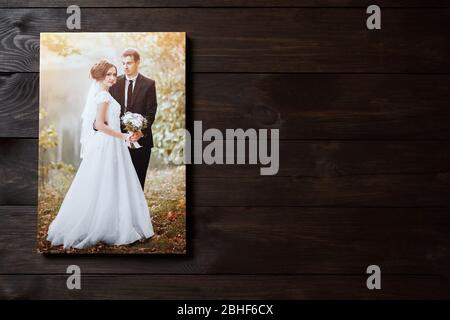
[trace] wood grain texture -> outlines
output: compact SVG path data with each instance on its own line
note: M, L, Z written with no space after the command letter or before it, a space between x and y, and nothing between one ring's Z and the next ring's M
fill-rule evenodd
M29 202L37 203L37 185L38 147L38 143L37 139L30 140L2 139L0 141L2 155L0 158L0 174L2 181L0 185L0 203ZM14 167L22 169L15 170Z
M204 121L204 127L224 128L279 128L281 139L349 139L353 140L366 139L448 139L450 135L449 125L450 115L448 109L450 77L446 75L402 75L298 74L195 74L192 87L192 119Z
M215 128L223 131L228 128L280 129L280 139L337 140L373 140L400 139L404 140L433 139L439 140L450 139L450 111L448 107L450 75L360 75L346 74L342 75L328 74L200 74L191 74L188 84L188 129L192 132L193 120L202 121L204 129ZM37 74L2 74L0 78L0 137L38 137L38 109L39 79Z
M14 136L19 137L38 137L39 92L39 77L35 74L2 74L0 77L0 137Z
M192 204L198 206L293 206L320 207L403 207L407 206L424 207L434 206L439 207L448 207L450 203L448 195L450 191L450 173L445 173L439 174L407 175L402 174L396 175L360 176L348 177L326 177L322 178L310 177L306 178L300 177L284 178L270 177L238 178L194 178L190 186L192 197ZM224 199L224 194L228 195Z
M168 9L156 8L128 8L126 16L121 8L107 9L85 8L83 12L82 32L147 31L187 31L191 71L198 72L366 72L450 73L450 63L447 58L450 51L450 42L444 30L450 29L450 9L442 8L421 9L417 8L405 9L389 8L383 9L383 29L375 32L367 29L365 23L366 14L364 8L337 9L333 8L258 8L254 9L212 8L197 9L187 8ZM37 72L39 65L39 32L66 32L66 8L34 9L5 9L0 12L0 72Z
M29 275L1 275L0 298L28 299L32 298L47 299L171 299L179 300L190 299L253 299L394 299L448 299L450 292L448 279L435 276L384 276L383 281L383 289L369 291L366 287L366 275L332 275L306 276L268 275L264 276L244 275L200 275L87 275L82 278L82 290L67 290L65 285L67 276Z
M280 129L280 170L278 176L260 177L258 165L220 166L195 165L188 168L188 254L184 256L45 256L36 253L36 223L39 84L39 32L66 32L66 6L73 3L64 0L36 1L1 1L0 22L0 293L0 298L56 299L187 299L446 299L450 298L449 268L450 264L450 126L449 55L450 3L437 0L377 1L382 8L382 30L368 31L365 26L367 0L287 0L137 1L129 2L113 0L107 4L98 0L82 0L82 32L149 31L186 31L188 36L188 129L192 128L192 120L202 120L204 128ZM66 290L66 268L70 263L82 267L82 291ZM378 264L382 271L382 291L369 291L366 287L366 266Z
M361 208L310 208L276 207L271 208L241 207L218 208L214 207L193 207L188 209L188 256L151 255L147 256L81 256L77 255L61 256L36 254L36 207L0 207L0 274L18 273L35 274L63 274L68 264L80 265L84 273L165 274L362 274L368 265L376 264L381 267L383 274L434 274L449 277L450 249L450 217L447 209L435 208L401 208L393 209Z
M109 0L106 2L103 0L78 0L76 4L82 8L87 7L141 7L173 7L177 8L182 7L198 7L202 8L215 7L235 7L239 8L246 7L340 7L366 7L374 3L369 0L207 0L154 0L150 1L146 0L136 0L129 2L121 0ZM7 0L0 3L0 7L16 8L31 7L66 7L74 3L67 0L49 0L43 1L33 0L29 1L23 0ZM406 1L384 0L380 0L375 3L382 7L449 7L448 3L441 0L410 0Z
M293 141L288 140L280 142L280 166L276 177L295 177L299 178L306 177L340 177L400 174L426 174L450 172L450 143L446 141L398 141L394 140L384 141ZM222 165L218 164L208 165L192 165L190 169L193 177L255 177L260 175L260 168L266 166L249 164L241 165ZM204 147L210 142L203 142Z

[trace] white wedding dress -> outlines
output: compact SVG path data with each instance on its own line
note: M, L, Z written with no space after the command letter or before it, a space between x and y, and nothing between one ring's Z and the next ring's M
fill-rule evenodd
M56 217L49 227L47 240L53 245L61 245L65 248L84 248L101 242L113 245L120 245L129 244L141 239L148 238L154 235L149 209L125 141L99 131L95 132L92 130L89 143L89 148L85 148L83 159ZM96 106L103 102L109 103L107 115L108 125L116 131L120 131L120 104L106 91L96 90L94 97ZM92 127L92 122L88 125Z

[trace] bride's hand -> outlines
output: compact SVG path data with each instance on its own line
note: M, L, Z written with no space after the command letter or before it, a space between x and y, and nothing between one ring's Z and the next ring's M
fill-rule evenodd
M122 134L123 140L125 140L127 143L130 139L130 134L126 133L124 133Z

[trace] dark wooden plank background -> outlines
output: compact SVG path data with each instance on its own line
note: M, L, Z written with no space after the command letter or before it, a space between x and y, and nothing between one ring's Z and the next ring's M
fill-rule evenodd
M0 298L148 298L220 298L323 299L344 298L385 299L450 298L450 58L450 4L441 0L377 1L382 8L382 30L370 31L365 28L365 8L371 1L349 0L215 1L110 1L107 9L101 0L79 1L82 11L82 31L186 31L188 36L188 128L192 128L193 120L203 120L203 128L280 128L280 170L278 175L261 177L257 165L219 166L196 165L188 167L188 254L184 256L43 256L36 253L37 154L38 148L39 32L66 32L66 6L70 1L2 1L0 7ZM65 288L66 268L70 264L79 264L84 275L81 292L70 291ZM366 290L366 266L378 264L382 271L382 291Z

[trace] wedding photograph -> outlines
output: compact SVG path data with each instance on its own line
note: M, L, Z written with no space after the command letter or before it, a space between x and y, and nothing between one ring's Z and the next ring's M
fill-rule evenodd
M40 33L39 154L37 252L49 254L186 254L186 168L184 163L186 90L185 86L186 36L184 32L135 32L131 33Z

